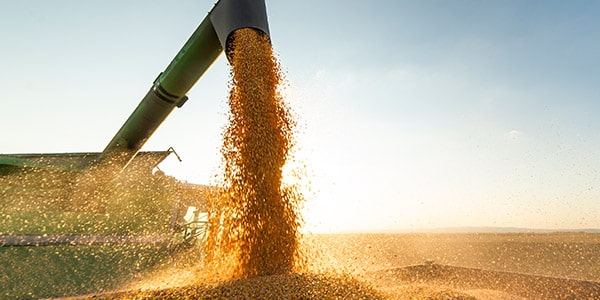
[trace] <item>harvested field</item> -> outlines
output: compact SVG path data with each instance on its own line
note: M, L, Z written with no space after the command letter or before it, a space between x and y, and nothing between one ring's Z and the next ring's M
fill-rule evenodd
M194 282L193 277L202 277L202 266L197 266L187 282L171 282L178 287L168 287L170 278L176 280L174 274L162 270L152 277L155 282L143 281L135 282L128 286L125 291L89 296L100 299L157 298L173 299L177 298L234 299L261 298L282 299L296 298L303 299L498 299L594 299L600 297L600 271L596 262L600 260L600 235L581 233L555 233L549 234L510 233L506 234L354 234L316 235L307 243L316 254L312 269L309 273L266 276L210 284ZM172 274L161 278L158 274ZM153 285L162 287L153 290Z
M355 273L365 273L411 265L418 265L428 261L440 264L490 270L594 281L600 281L600 269L597 262L600 261L600 234L582 233L500 233L440 234L416 233L414 234L361 234L317 235L312 238L311 244L325 253L332 264Z
M600 296L600 283L588 281L540 276L525 274L493 271L471 268L440 265L430 263L426 264L381 271L373 274L372 280L383 290L396 290L398 281L410 284L426 284L430 286L441 286L463 290L470 295L486 299L491 297L484 297L480 293L484 291L514 297L523 297L527 299L554 299L579 298L596 298Z

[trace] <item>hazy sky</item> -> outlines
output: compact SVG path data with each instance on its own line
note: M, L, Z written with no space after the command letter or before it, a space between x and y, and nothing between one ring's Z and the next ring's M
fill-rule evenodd
M315 194L308 200L306 217L310 228L319 231L388 231L451 226L503 226L545 228L600 228L600 1L267 1L272 40L291 84L286 97L298 114L302 130L299 155L307 165ZM0 153L76 152L101 151L213 5L213 1L1 1L0 2L0 81L2 104L0 123ZM168 173L192 182L208 183L219 162L220 134L225 123L228 71L226 60L221 56L189 94L189 101L169 117L143 149L165 150L172 145L184 160L181 164L172 157L161 166Z

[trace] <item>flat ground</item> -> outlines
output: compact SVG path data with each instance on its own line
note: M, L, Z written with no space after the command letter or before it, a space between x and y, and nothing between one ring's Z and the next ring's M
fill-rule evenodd
M297 276L272 276L213 285L198 283L188 284L175 288L166 288L171 275L179 280L178 285L182 285L181 276L173 276L176 272L160 272L163 276L152 276L152 280L145 280L126 287L135 289L143 287L145 292L123 292L116 294L104 294L99 298L158 297L169 299L206 297L210 298L256 296L267 297L315 299L332 298L452 299L600 299L600 234L572 233L535 234L529 233L508 233L504 234L365 234L319 235L311 237L307 243L310 249L309 257L314 269L311 273ZM161 290L151 290L157 287L153 282L160 282ZM344 276L338 274L351 274L352 280Z
M364 234L318 235L311 238L313 247L321 250L322 257L330 260L329 264L358 273L364 273L432 262L439 264L491 270L594 281L600 282L600 234L582 233L549 233L461 234L420 234Z
M0 281L0 299L37 298L41 296L64 296L115 289L125 291L93 295L98 298L161 298L170 299L207 297L228 298L244 295L267 298L292 298L315 299L333 298L452 299L600 299L600 234L578 233L434 234L354 234L316 235L308 238L309 257L313 270L306 274L283 276L271 276L218 284L198 283L197 279L202 273L202 267L194 263L199 257L185 254L169 259L167 263L156 263L164 259L165 250L155 246L144 247L119 245L83 246L0 247L0 266L3 266Z
M600 234L576 233L517 233L487 234L368 234L320 235L312 238L313 249L319 249L324 265L336 266L363 278L382 290L401 297L411 293L422 293L417 299L429 293L438 293L448 288L467 293L479 299L560 298L600 298ZM557 291L571 289L573 293L561 294Z

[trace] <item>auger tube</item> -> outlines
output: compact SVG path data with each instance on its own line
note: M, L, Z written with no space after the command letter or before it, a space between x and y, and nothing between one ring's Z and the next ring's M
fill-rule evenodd
M262 31L269 36L269 31L265 4L264 0L220 0L214 6L164 71L158 75L150 89L133 112L122 126L103 151L98 163L107 162L118 165L120 171L124 169L135 156L148 139L175 108L180 107L187 101L187 93L227 47L228 39L232 32L241 28L252 28Z

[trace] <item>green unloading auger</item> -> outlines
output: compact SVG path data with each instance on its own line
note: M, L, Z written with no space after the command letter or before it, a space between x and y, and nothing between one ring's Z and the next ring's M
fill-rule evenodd
M120 171L128 165L148 139L175 108L180 107L186 102L188 92L219 56L228 46L229 38L235 30L243 28L252 28L262 31L269 36L269 31L265 4L264 0L220 0L215 5L164 71L158 75L150 89L137 107L103 151L97 164L108 162L112 165L111 169Z

